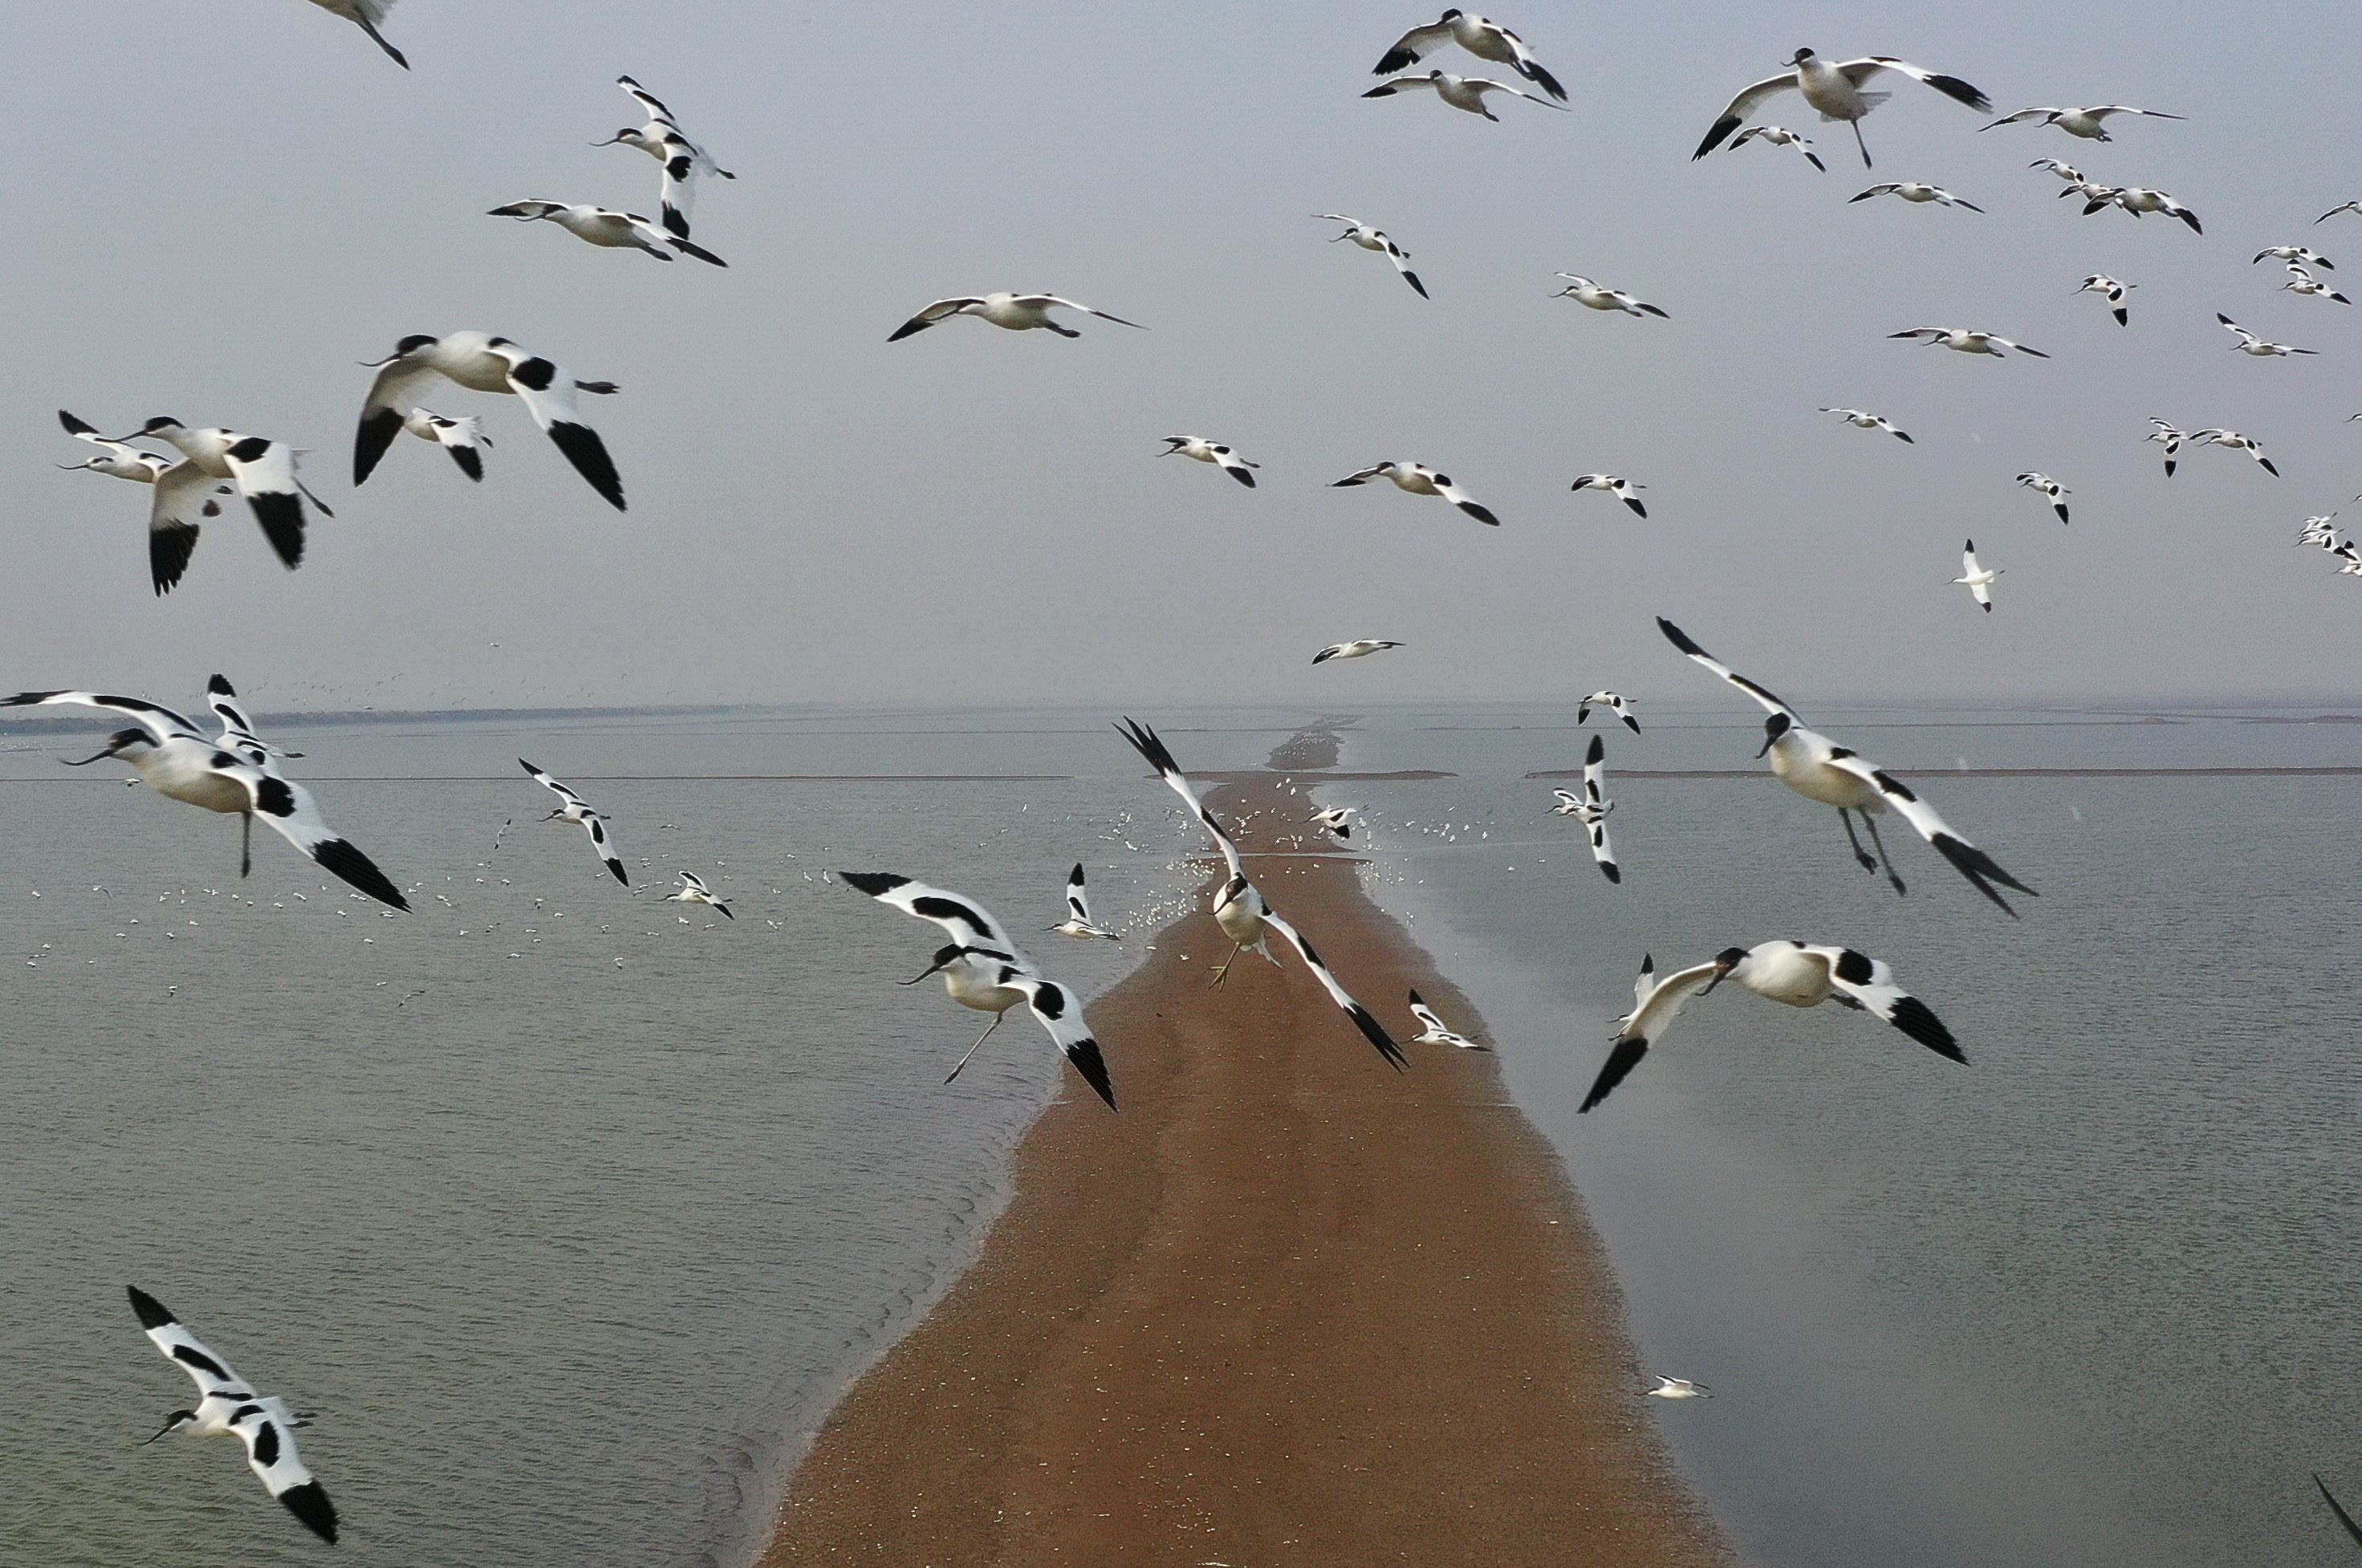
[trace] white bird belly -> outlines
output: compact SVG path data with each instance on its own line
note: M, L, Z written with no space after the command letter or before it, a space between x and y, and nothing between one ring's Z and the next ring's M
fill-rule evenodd
M1858 776L1833 767L1808 753L1801 744L1791 744L1787 736L1772 748L1768 758L1773 774L1786 786L1808 798L1832 806L1872 812L1884 811L1884 802L1873 786Z
M169 746L150 754L136 765L148 785L171 798L218 812L232 813L251 811L251 800L243 784L212 771L204 762L213 755L210 746L204 751L204 760L185 746Z
M1767 954L1759 949L1747 959L1744 975L1734 975L1747 988L1766 999L1796 1008L1810 1008L1825 1000L1831 992L1827 966L1819 956L1784 944Z
M1218 926L1241 947L1254 947L1263 941L1264 928L1260 911L1250 897L1242 897L1217 905L1213 911Z
M971 1009L999 1013L1026 999L1023 992L999 985L995 979L966 959L945 967L944 974L946 988L953 999Z

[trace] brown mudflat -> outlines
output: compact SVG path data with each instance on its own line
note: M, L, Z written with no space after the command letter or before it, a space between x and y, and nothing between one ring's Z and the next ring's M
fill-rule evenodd
M928 1318L851 1388L791 1481L764 1567L1001 1568L1418 1563L1424 1568L1708 1564L1730 1561L1711 1523L1672 1474L1649 1422L1613 1277L1551 1150L1505 1099L1490 1055L1418 1045L1399 1075L1362 1038L1288 952L1282 969L1244 955L1220 992L1206 982L1230 945L1203 912L1164 931L1144 967L1090 1010L1123 1109L1112 1115L1073 1080L1017 1151L1014 1196L974 1264ZM1398 927L1363 897L1349 859L1294 856L1249 862L1260 887L1399 1040L1418 1032L1403 1006L1410 987L1479 1039L1482 1024ZM1249 853L1308 819L1308 804L1270 778L1223 788L1209 802L1227 823L1253 812Z

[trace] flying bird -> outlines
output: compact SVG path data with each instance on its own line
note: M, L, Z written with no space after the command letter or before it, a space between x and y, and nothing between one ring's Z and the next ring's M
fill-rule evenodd
M2236 336L2239 340L2230 347L2235 350L2257 357L2284 357L2295 354L2312 355L2318 351L2270 342L2241 326L2226 315L2218 312L2217 321Z
M2094 273L2084 278L2076 293L2089 292L2102 294L2120 326L2128 326L2128 311L2125 303L2126 292L2138 285L2125 282L2103 274Z
M1327 646L1315 655L1311 662L1316 665L1333 659L1352 659L1366 657L1376 652L1404 646L1401 642L1366 639L1347 642Z
M2246 452L2262 469L2279 478L2279 470L2265 455L2258 441L2235 430L2211 428L2189 433L2188 439L2193 444L2211 444L2225 449Z
M1536 83L1552 97L1563 101L1568 96L1557 80L1536 61L1530 50L1516 33L1486 17L1453 8L1445 10L1436 23L1410 29L1389 49L1374 69L1374 74L1384 75L1409 69L1425 56L1454 42L1466 51L1490 62L1509 65L1524 78Z
M2062 498L2071 492L2047 475L2035 470L2015 475L2015 482L2041 493L2048 498L2062 525L2069 523L2069 509Z
M397 65L409 69L406 58L379 32L379 25L384 21L395 0L312 0L316 4L335 15L356 23Z
M272 748L238 750L231 734L209 738L187 717L140 699L78 690L20 693L0 701L0 707L56 704L94 707L124 713L138 727L116 731L94 756L65 765L82 767L106 757L121 757L149 787L170 798L242 819L242 878L250 871L250 831L255 814L315 862L364 893L399 911L409 908L403 894L365 855L326 824L308 790L281 776ZM227 682L216 674L211 684L216 694L235 697Z
M191 429L171 416L156 416L127 436L105 441L114 447L142 437L168 443L181 453L180 460L167 464L154 478L150 521L151 569L160 594L177 583L196 542L198 517L217 514L210 497L221 489L215 481L228 480L247 501L273 551L290 571L300 567L305 550L306 502L326 517L335 515L297 477L298 449L281 442L221 428Z
M1729 141L1728 149L1734 149L1750 140L1760 138L1767 145L1784 147L1794 146L1816 170L1827 172L1827 166L1811 149L1815 143L1794 131L1779 126L1763 125L1749 127Z
M1620 869L1605 825L1606 815L1613 810L1614 801L1604 795L1605 753L1602 736L1593 734L1584 760L1582 791L1569 812L1584 825L1595 859L1605 877L1612 883L1620 883Z
M1837 415L1844 422L1858 428L1883 430L1906 443L1913 443L1913 437L1894 425L1884 417L1860 409L1823 407L1818 411Z
M1670 973L1659 980L1619 1029L1609 1055L1578 1110L1584 1113L1602 1102L1636 1066L1692 997L1709 993L1727 977L1769 1000L1801 1009L1833 1000L1847 1008L1869 1011L1940 1055L1965 1066L1966 1059L1948 1030L1926 1004L1896 985L1887 966L1854 949L1786 940L1763 943L1750 949L1728 947L1710 961Z
M1332 488L1356 487L1379 477L1387 480L1407 493L1440 497L1481 524L1498 526L1498 519L1490 511L1457 489L1449 476L1422 464L1389 460L1360 470L1330 484Z
M2351 300L2329 285L2315 279L2304 266L2291 261L2287 268L2290 280L2280 287L2306 295L2325 297L2335 303L2350 305Z
M2033 107L2015 112L1980 127L1981 131L2030 120L2038 120L2078 138L2110 143L2114 138L2103 123L2108 116L2124 114L2181 120L2187 117L2121 105L2068 108Z
M1866 168L1872 165L1860 128L1860 119L1892 96L1888 92L1862 92L1863 83L1887 70L1917 81L1981 113L1992 113L1991 100L1972 85L1958 78L1937 73L1892 57L1869 57L1843 62L1829 62L1806 48L1800 48L1787 63L1792 69L1743 88L1718 116L1693 155L1694 160L1713 150L1766 100L1785 90L1799 90L1807 104L1827 119L1850 123Z
M674 259L664 246L721 268L728 265L722 259L680 237L661 231L642 215L587 204L567 204L534 199L512 203L488 211L488 215L505 215L525 222L550 221L590 244L606 248L636 248L668 263Z
M156 487L181 467L170 491L160 489L151 493L149 540L152 587L159 596L171 591L183 576L199 531L198 518L217 518L221 509L215 496L236 493L232 485L214 481L192 464L99 436L97 430L67 411L59 410L60 422L68 434L102 449L81 464L57 466L67 471L87 470Z
M1489 1051L1491 1047L1470 1039L1446 1027L1437 1013L1425 1002L1416 988L1408 991L1408 1009L1425 1031L1409 1043L1446 1044L1467 1050Z
M2137 217L2150 212L2160 212L2180 220L2197 233L2202 234L2202 227L2197 216L2167 193L2145 188L2129 187L2115 189L2089 200L2083 211L2087 216L2112 204Z
M1985 569L1980 565L1972 538L1964 545L1963 562L1964 575L1950 580L1955 584L1967 586L1975 601L1988 614L1993 607L1990 592L1991 585L2005 569Z
M1603 473L1591 473L1578 476L1571 484L1571 491L1595 490L1619 500L1637 515L1645 519L1648 514L1646 508L1634 492L1649 487L1619 477Z
M150 1443L175 1430L185 1430L193 1436L237 1435L246 1445L249 1465L272 1496L315 1534L333 1545L339 1536L337 1512L322 1485L300 1460L292 1432L302 1423L281 1397L260 1397L217 1355L202 1343L160 1302L135 1286L127 1286L129 1301L151 1343L192 1377L199 1392L195 1409L174 1409Z
M610 395L618 390L612 381L582 382L550 359L533 354L508 339L475 331L459 331L444 336L413 335L403 337L391 356L363 367L378 370L361 412L354 444L354 485L364 483L414 412L417 392L436 375L468 390L518 395L532 416L581 477L619 512L626 507L621 480L600 435L581 419L573 396L577 390Z
M594 146L622 144L641 149L657 160L663 170L659 201L664 228L684 240L690 236L689 214L694 192L694 180L702 173L735 181L735 174L723 169L702 149L687 139L671 111L628 76L620 76L616 82L648 115L646 125L636 129L626 127Z
M955 315L972 315L1010 331L1045 329L1064 337L1077 337L1082 334L1049 318L1047 312L1054 307L1070 308L1115 323L1145 330L1139 325L1061 297L1045 293L1023 294L996 293L984 295L949 297L933 302L889 335L888 342L899 341Z
M2053 173L2071 185L2080 185L2085 182L2081 171L2073 166L2056 159L2040 159L2027 165L2028 169L2040 169Z
M1894 810L1983 895L2014 917L2014 912L1992 886L1994 882L2030 895L2035 891L2010 876L1981 850L1960 836L1908 787L1852 750L1803 726L1784 701L1715 659L1669 620L1658 618L1660 629L1680 652L1756 701L1770 712L1759 757L1768 755L1772 774L1797 793L1838 809L1857 862L1867 870L1877 871L1882 860L1887 877L1899 894L1905 890L1881 843L1875 817L1888 809ZM1878 854L1875 858L1861 849L1848 812L1859 814Z
M1614 311L1634 315L1647 315L1668 319L1667 313L1656 306L1640 301L1628 293L1604 287L1586 277L1559 272L1556 276L1569 281L1569 286L1553 294L1551 298L1571 297L1588 308L1599 311Z
M1985 209L1954 195L1941 187L1916 182L1891 182L1874 184L1849 199L1849 203L1859 202L1881 195L1894 195L1912 204L1936 203L1948 206L1956 206L1981 214Z
M1893 338L1916 338L1930 346L1938 345L1957 351L2006 358L2005 350L2011 349L2035 357L2050 358L2047 354L1991 333L1959 328L1938 327L1922 327L1888 335Z
M704 881L694 872L683 870L677 873L682 883L680 889L664 897L662 900L710 906L727 918L734 920L734 915L729 908L729 900L715 895ZM553 788L563 788L553 783Z
M1318 825L1341 841L1350 841L1352 834L1350 816L1354 808L1347 806L1336 806L1316 810L1313 820Z
M1414 89L1432 89L1445 104L1498 123L1498 117L1485 105L1484 96L1488 92L1505 93L1551 108L1563 110L1564 106L1489 78L1465 78L1436 70L1424 76L1396 77L1362 94L1365 98L1385 97Z
M2268 258L2276 258L2293 264L2318 266L2325 270L2335 270L2334 262L2305 246L2287 245L2268 247L2258 251L2252 259L2251 265Z
M1119 933L1103 928L1094 922L1088 904L1083 865L1078 862L1074 866L1064 890L1068 918L1047 930L1081 939L1120 940Z
M2349 201L2329 210L2314 220L2316 225L2342 213L2351 212L2362 215L2362 201Z
M481 420L475 416L449 418L415 405L403 417L402 428L419 438L434 442L449 454L459 470L472 481L481 482L483 469L480 448L494 445L484 432Z
M611 843L604 816L568 786L524 759L519 758L521 767L557 797L561 805L540 821L560 821L584 826L595 853L618 882L628 887L629 878Z
M1640 733L1640 726L1630 701L1613 690L1602 690L1590 694L1578 701L1577 725L1584 723L1593 706L1601 706L1612 712L1635 734Z
M1350 226L1344 231L1332 237L1330 242L1350 241L1363 248L1385 254L1392 262L1405 281L1423 298L1429 297L1425 287L1408 266L1408 253L1405 251L1384 232L1350 216L1332 213L1314 215L1320 219L1345 223Z
M1254 489L1256 482L1252 470L1261 466L1242 458L1230 447L1195 436L1176 436L1161 438L1167 443L1167 450L1161 455L1181 455L1198 461L1217 465L1241 484Z
M1645 1396L1674 1400L1711 1397L1711 1390L1705 1386L1689 1380L1652 1374L1656 1378L1659 1386L1645 1391Z
M2152 416L2149 422L2156 428L2142 439L2146 442L2162 443L2165 477L2171 478L2176 471L2178 454L2183 443L2190 438L2189 434L2180 430L2163 419Z

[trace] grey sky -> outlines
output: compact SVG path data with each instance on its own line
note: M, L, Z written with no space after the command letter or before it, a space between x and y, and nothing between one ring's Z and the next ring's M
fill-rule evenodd
M299 0L77 0L0 17L22 116L2 458L20 480L0 591L0 678L15 688L96 683L186 701L218 668L260 708L858 700L1337 701L1697 691L1650 622L1664 613L1744 669L1819 693L2211 695L2351 691L2362 587L2290 543L2298 521L2362 490L2362 311L2286 293L2261 245L2310 240L2362 289L2362 218L2311 219L2361 193L2351 10L2336 6L1663 5L1615 11L1540 0L1499 10L1570 88L1572 114L1506 100L1490 125L1422 96L1363 102L1372 62L1435 4L866 6L588 0L403 0L387 30L416 69L398 71L353 28ZM502 332L624 393L590 401L634 503L617 515L569 471L513 400L439 389L429 406L486 415L496 445L480 487L405 436L363 491L348 488L350 434L374 359L407 332ZM209 525L183 587L160 602L146 586L141 490L49 466L83 456L53 424L61 405L116 434L157 413L292 440L331 507L300 573L281 572L243 510ZM1692 163L1688 152L1727 96L1806 44L1837 57L1890 52L1977 83L1999 108L2120 101L2191 116L2125 123L2113 146L1981 119L1906 81L1865 124L1877 173L1791 95L1767 116L1816 138L1829 174L1760 145ZM655 163L592 141L637 118L612 78L630 72L741 178L701 192L695 235L733 267L657 263L482 214L525 196L654 210ZM940 294L1043 287L1149 326L1085 322L1078 341L956 321L890 348L886 334ZM2058 202L2041 156L2180 195L2208 231ZM1497 532L1385 486L1337 491L1327 481L1390 456L1438 465L1503 517ZM2202 449L2169 482L2142 436L2149 415L2257 434L2286 477ZM1885 338L1923 323L1986 326L2050 352L2051 361L1976 359ZM1431 303L1308 215L1354 213L1410 249ZM1548 297L1562 268L1639 293L1672 320L1600 315ZM1153 457L1175 433L1209 434L1265 465L1252 494L1207 467ZM1873 178L1936 181L1988 214L1844 200ZM1990 617L1948 583L1966 536L2004 575ZM2229 352L2217 310L2320 357L2261 361ZM1567 484L1593 469L1648 483L1649 522ZM2094 270L2136 282L2129 330L2073 287ZM1400 652L1313 669L1314 649L1355 635L1403 639ZM2043 469L2074 490L2071 528L2010 480ZM1821 403L1888 414L1918 445L1837 425ZM1443 69L1503 74L1450 50Z

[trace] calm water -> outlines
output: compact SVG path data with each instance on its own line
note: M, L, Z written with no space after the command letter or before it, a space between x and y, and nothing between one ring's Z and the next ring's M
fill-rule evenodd
M226 1441L139 1443L189 1387L139 1337L120 1286L141 1283L259 1383L318 1417L304 1448L345 1514L358 1563L735 1564L753 1548L783 1467L841 1384L948 1281L999 1204L1005 1152L1061 1083L1038 1027L1016 1016L955 1086L939 1080L976 1027L932 985L901 990L935 933L818 878L822 867L893 867L970 892L1021 932L1053 921L1065 866L1086 859L1102 910L1144 927L1121 947L1031 937L1058 976L1094 992L1121 974L1197 873L1175 863L1199 845L1098 715L837 712L279 729L331 818L414 891L409 918L342 896L273 838L238 883L232 825L53 764L80 736L0 737L1 1246L0 1339L41 1373L42 1419L0 1426L0 1557L47 1565L317 1561ZM1658 1418L1750 1558L1764 1564L2315 1562L2342 1547L2304 1473L2362 1490L2355 1300L2356 971L2351 778L1945 778L1927 787L1950 817L2044 893L2014 924L1976 899L1920 844L1890 839L1914 888L1905 900L1851 868L1829 816L1760 778L1625 779L1611 823L1628 874L1608 888L1529 770L1569 765L1579 743L1562 712L1372 712L1349 723L1344 768L1448 770L1455 778L1326 785L1374 814L1373 881L1487 1012L1517 1095L1559 1145L1614 1252L1650 1364L1718 1388ZM1956 1068L1859 1016L1778 1010L1734 990L1700 1003L1601 1113L1572 1117L1644 948L1669 965L1785 934L1850 941L1887 958L1961 1035L1975 1066ZM2362 730L2226 715L1815 712L1823 723L1897 767L2351 765ZM1703 702L1609 739L1612 765L1746 767L1746 715ZM1192 768L1253 767L1306 714L1153 715ZM522 753L608 809L638 889L624 894L513 765ZM656 900L679 866L738 899L736 922ZM717 774L1010 775L757 782Z

